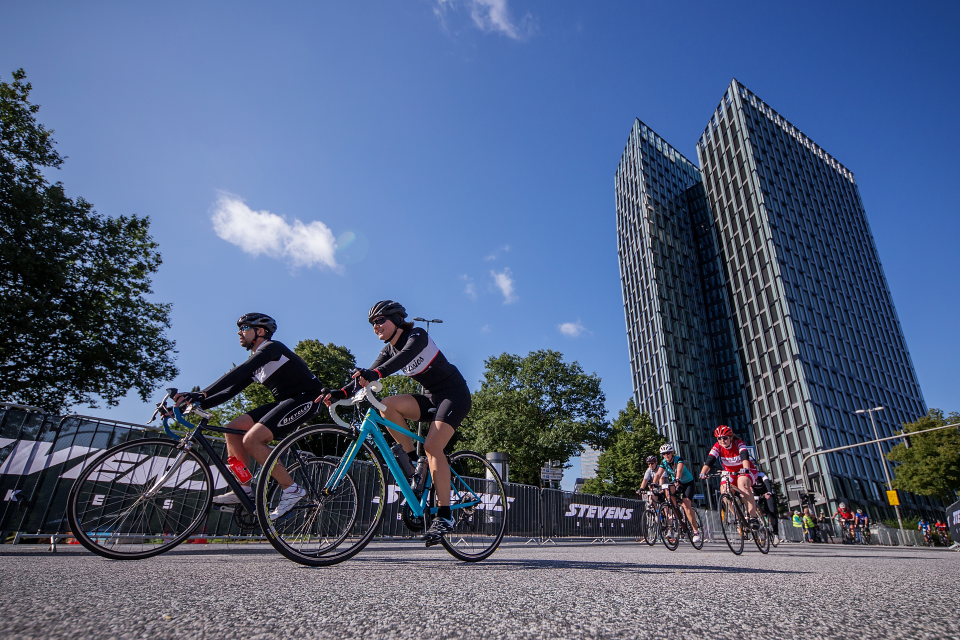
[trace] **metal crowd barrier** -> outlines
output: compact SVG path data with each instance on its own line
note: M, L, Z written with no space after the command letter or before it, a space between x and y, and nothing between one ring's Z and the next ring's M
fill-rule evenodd
M155 436L159 429L118 421L75 415L62 417L45 414L33 408L0 404L0 542L30 538L55 539L70 535L65 513L68 492L85 461L105 449L132 439ZM621 539L639 539L645 504L642 500L576 493L517 484L504 483L507 505L484 505L495 512L506 508L507 535L543 543L560 538L585 539L602 543ZM234 521L232 512L213 509L197 534L198 538L248 539L261 537L258 530L241 529ZM420 534L409 531L402 521L403 496L392 483L387 489L385 513L379 536L407 539ZM919 531L901 531L874 524L872 540L881 545L915 546L924 544ZM719 518L716 512L698 508L706 540L722 541ZM803 530L793 527L790 519L779 519L780 538L802 543ZM376 506L372 496L359 496L363 507L356 520L357 528L374 516ZM225 445L221 439L210 438L215 450L222 455ZM474 485L483 491L492 481L474 478ZM357 464L351 473L361 476L371 470ZM225 483L218 475L215 479L216 488L223 488ZM373 486L357 477L357 487Z

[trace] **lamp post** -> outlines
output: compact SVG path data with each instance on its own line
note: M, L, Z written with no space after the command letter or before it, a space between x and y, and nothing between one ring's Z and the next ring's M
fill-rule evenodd
M422 322L426 323L426 332L429 333L429 327L432 322L438 324L443 323L443 320L437 319L427 320L421 317L414 317L414 321Z
M854 411L857 414L868 414L870 418L871 424L875 435L875 439L880 439L875 422L874 413L878 411L884 410L883 405L869 409L862 409ZM884 455L881 444L877 441L877 447L881 460L881 464L889 491L893 491L892 484L887 465L887 461ZM901 513L898 505L894 505L898 522L902 532L904 529Z

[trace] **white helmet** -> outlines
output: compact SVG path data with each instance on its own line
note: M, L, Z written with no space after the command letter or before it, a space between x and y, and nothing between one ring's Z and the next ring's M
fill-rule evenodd
M668 453L676 453L671 443L666 443L660 447L659 452L662 455Z
M841 509L845 509L846 507L845 503L841 502L840 504L839 502L839 508Z

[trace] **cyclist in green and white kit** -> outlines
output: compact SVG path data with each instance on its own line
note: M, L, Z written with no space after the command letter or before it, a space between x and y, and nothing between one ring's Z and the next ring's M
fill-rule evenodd
M658 481L665 476L670 483L669 488L671 500L674 500L676 492L681 496L683 507L693 530L693 542L697 544L700 540L700 532L696 529L697 523L691 501L694 494L694 478L684 461L675 451L672 444L668 443L661 446L659 451L663 458L657 476Z

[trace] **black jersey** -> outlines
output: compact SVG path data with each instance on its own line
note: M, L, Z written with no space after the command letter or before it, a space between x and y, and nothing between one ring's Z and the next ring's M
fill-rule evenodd
M771 482L767 476L762 472L758 471L756 482L752 486L753 492L755 496L762 496L766 493L772 493L772 487Z
M207 397L202 403L203 408L212 408L231 399L255 381L259 382L269 389L277 402L306 393L319 393L322 387L319 381L300 357L280 342L267 340L260 344L247 360L224 375L218 380L203 390Z
M383 378L399 371L404 375L412 378L423 386L427 393L438 391L467 384L458 369L448 361L426 332L419 327L403 332L395 345L386 344L375 361L369 368L377 370Z

